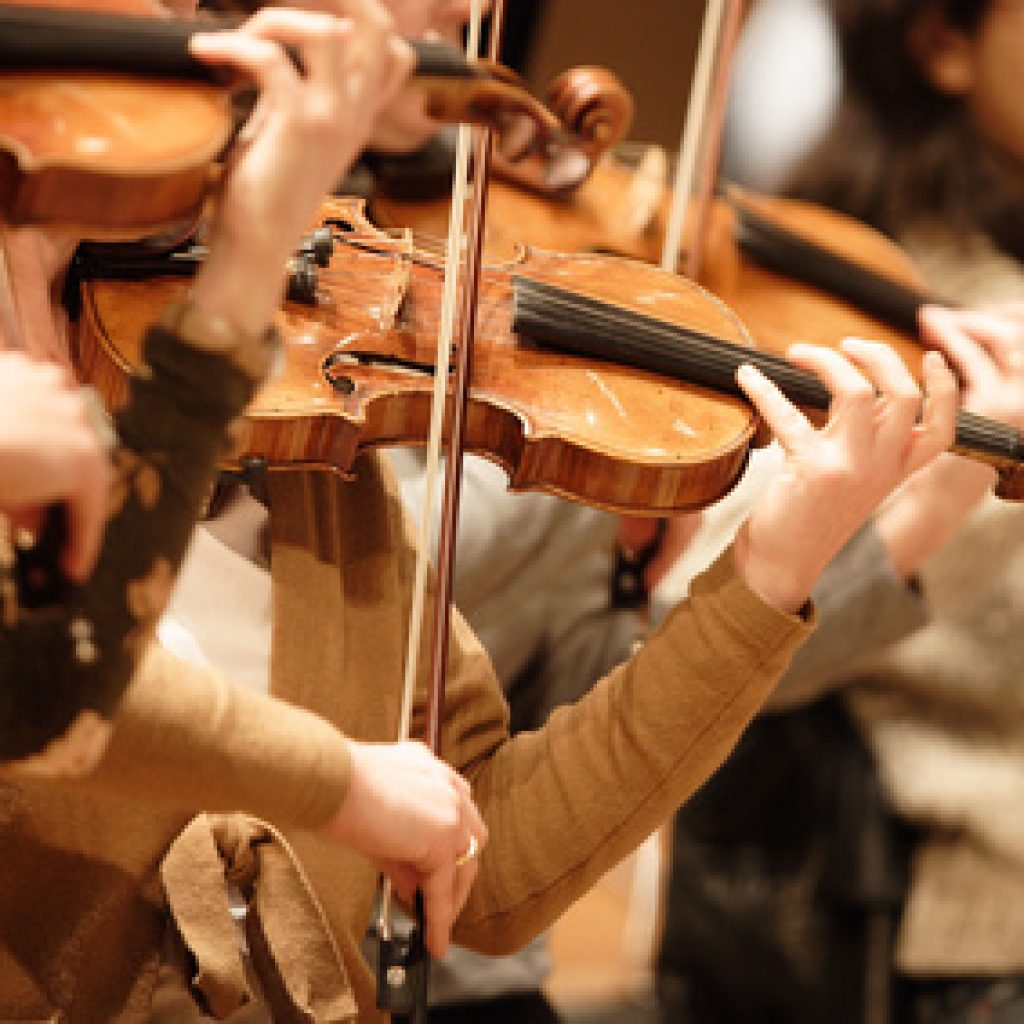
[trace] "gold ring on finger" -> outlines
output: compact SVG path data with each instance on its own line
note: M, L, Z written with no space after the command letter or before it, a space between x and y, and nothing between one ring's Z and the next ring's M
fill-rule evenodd
M479 846L477 838L475 834L471 834L467 850L461 856L456 859L455 864L458 867L464 866L476 857L479 851Z

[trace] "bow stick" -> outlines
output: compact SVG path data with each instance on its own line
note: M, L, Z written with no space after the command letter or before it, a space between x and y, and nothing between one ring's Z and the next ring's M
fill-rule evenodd
M704 247L709 225L712 200L721 158L721 144L727 107L733 60L743 19L743 0L726 0L726 4L707 121L704 128L702 144L702 168L698 179L696 228L688 251L685 271L689 278L696 280L700 272Z
M685 274L694 280L698 274L719 160L719 152L728 94L732 60L742 22L743 0L709 0L704 19L684 126L677 156L672 202L666 225L661 260L661 268L675 272L683 242L685 222L691 195L697 194L696 223L692 244L688 246Z
M460 493L464 430L471 373L471 355L483 245L486 188L491 150L491 132L487 129L478 131L474 155L475 190L464 256L464 279L450 419L450 429L437 561L437 577L426 710L426 744L435 753L439 753L455 554L454 543ZM398 739L409 739L426 593L429 542L452 345L463 219L468 188L471 129L463 124L459 130L437 351L426 469L424 508L420 525ZM425 919L422 895L417 892L414 927L408 936L398 940L390 927L392 888L389 880L383 880L378 927L380 954L378 969L378 1007L408 1013L413 1024L426 1022L429 960L425 947ZM503 21L503 0L495 0L488 53L497 62ZM474 0L466 47L468 58L479 53L481 1Z

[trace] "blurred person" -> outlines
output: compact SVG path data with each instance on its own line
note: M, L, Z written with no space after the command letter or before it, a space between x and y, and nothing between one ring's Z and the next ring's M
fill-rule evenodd
M1023 1019L1024 844L1018 834L1015 794L1024 782L1024 761L1017 738L1021 615L1015 580L1020 575L1022 511L989 496L990 477L976 466L967 472L949 455L913 480L827 570L816 589L822 628L797 657L772 706L740 745L739 755L679 817L674 878L660 967L669 1020L708 1020L726 1011L736 1021L861 1020L932 1022ZM940 345L959 372L967 405L1020 427L1024 395L1020 301L1024 294L1020 236L1024 148L1016 81L1024 48L1019 7L1003 2L833 0L846 80L835 125L792 177L789 194L840 209L892 235L907 249L936 293L972 306L996 305L1002 313L930 311L923 322L926 339Z

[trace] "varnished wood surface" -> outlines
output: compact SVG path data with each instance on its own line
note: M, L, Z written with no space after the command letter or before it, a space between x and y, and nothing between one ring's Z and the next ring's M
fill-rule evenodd
M741 472L754 431L753 415L743 402L653 374L541 350L512 333L511 273L536 277L647 315L675 322L742 344L743 330L733 315L690 283L650 267L599 256L578 257L529 251L510 263L487 272L482 293L468 430L469 448L505 465L514 488L538 488L626 512L668 512L703 506L729 489ZM383 253L338 246L330 267L321 271L319 304L313 309L287 302L280 317L287 344L284 374L262 391L248 413L237 453L263 456L273 465L329 465L347 472L357 449L369 445L424 444L432 381L429 371L354 364L340 367L351 387L343 394L328 381L324 366L332 356L383 356L426 367L433 366L441 277L437 268L406 261L347 205L334 203L324 211L343 215L356 225L355 237L380 243ZM86 288L81 360L84 373L114 402L123 391L120 368L138 362L141 335L161 307L188 287L182 280L157 279L143 282L96 281Z

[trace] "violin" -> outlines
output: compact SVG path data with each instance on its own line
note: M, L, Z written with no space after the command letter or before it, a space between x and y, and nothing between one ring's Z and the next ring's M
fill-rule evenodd
M234 127L230 99L239 86L189 54L188 43L195 31L214 31L231 25L155 17L147 0L106 0L100 12L10 3L0 10L0 171L0 213L9 223L61 224L84 237L117 240L174 231L196 221ZM585 93L575 99L567 85L558 93L568 125L530 94L514 73L491 61L468 61L458 49L445 43L416 41L413 85L422 93L427 115L443 122L464 122L494 127L505 140L504 166L521 168L523 180L538 177L538 167L558 168L556 176L565 188L583 181L603 149L624 132L605 105L597 112Z
M782 356L795 339L833 348L847 335L884 343L898 352L918 380L923 349L917 326L917 312L925 303L953 304L932 292L902 248L878 231L846 215L810 203L760 195L731 186L711 201L698 281L737 313L759 349ZM562 196L542 196L505 181L493 181L490 189L487 252L491 259L510 259L521 242L559 250L603 252L656 264L660 256L669 202L664 182L664 163L656 150L643 150L639 163L606 156L577 190ZM409 201L378 193L369 200L373 219L384 226L408 225L424 240L439 234L447 214L447 200Z
M522 186L499 161L489 185L488 216L485 245L488 258L498 260L512 259L518 246L524 243L558 251L607 253L657 264L667 204L665 184L666 159L659 147L626 146L611 150L598 161L587 178L576 187L552 192ZM448 178L435 171L430 176L442 185L433 195L414 188L412 181L419 171L414 155L396 167L396 161L374 161L374 190L367 198L371 219L382 227L410 227L422 241L445 236L449 207Z
M678 274L610 257L558 254L522 247L515 258L484 270L466 435L468 449L503 464L513 489L541 489L616 512L660 516L706 506L727 492L742 473L750 447L760 441L757 420L734 383L738 365L749 361L768 374L798 405L825 413L831 396L816 378L775 355L754 349L743 323L725 304ZM330 231L332 250L319 272L313 303L286 301L280 318L287 346L284 372L249 407L234 459L269 467L318 466L348 473L360 451L381 445L424 444L434 369L441 270L434 254L414 246L411 234L388 235L370 223L359 200L330 200L324 207L321 229ZM93 278L84 282L77 358L82 372L113 405L123 400L126 374L139 360L139 341L158 309L188 288L181 276L132 281ZM992 464L1000 471L1000 494L1024 498L1024 438L1011 428L962 412L957 424L957 450Z
M723 298L751 325L759 347L781 354L795 338L830 347L844 336L855 335L884 343L898 352L917 378L923 351L918 331L917 313L925 303L952 305L930 290L911 259L900 246L876 230L844 214L807 202L757 195L731 186L711 207L700 282Z

